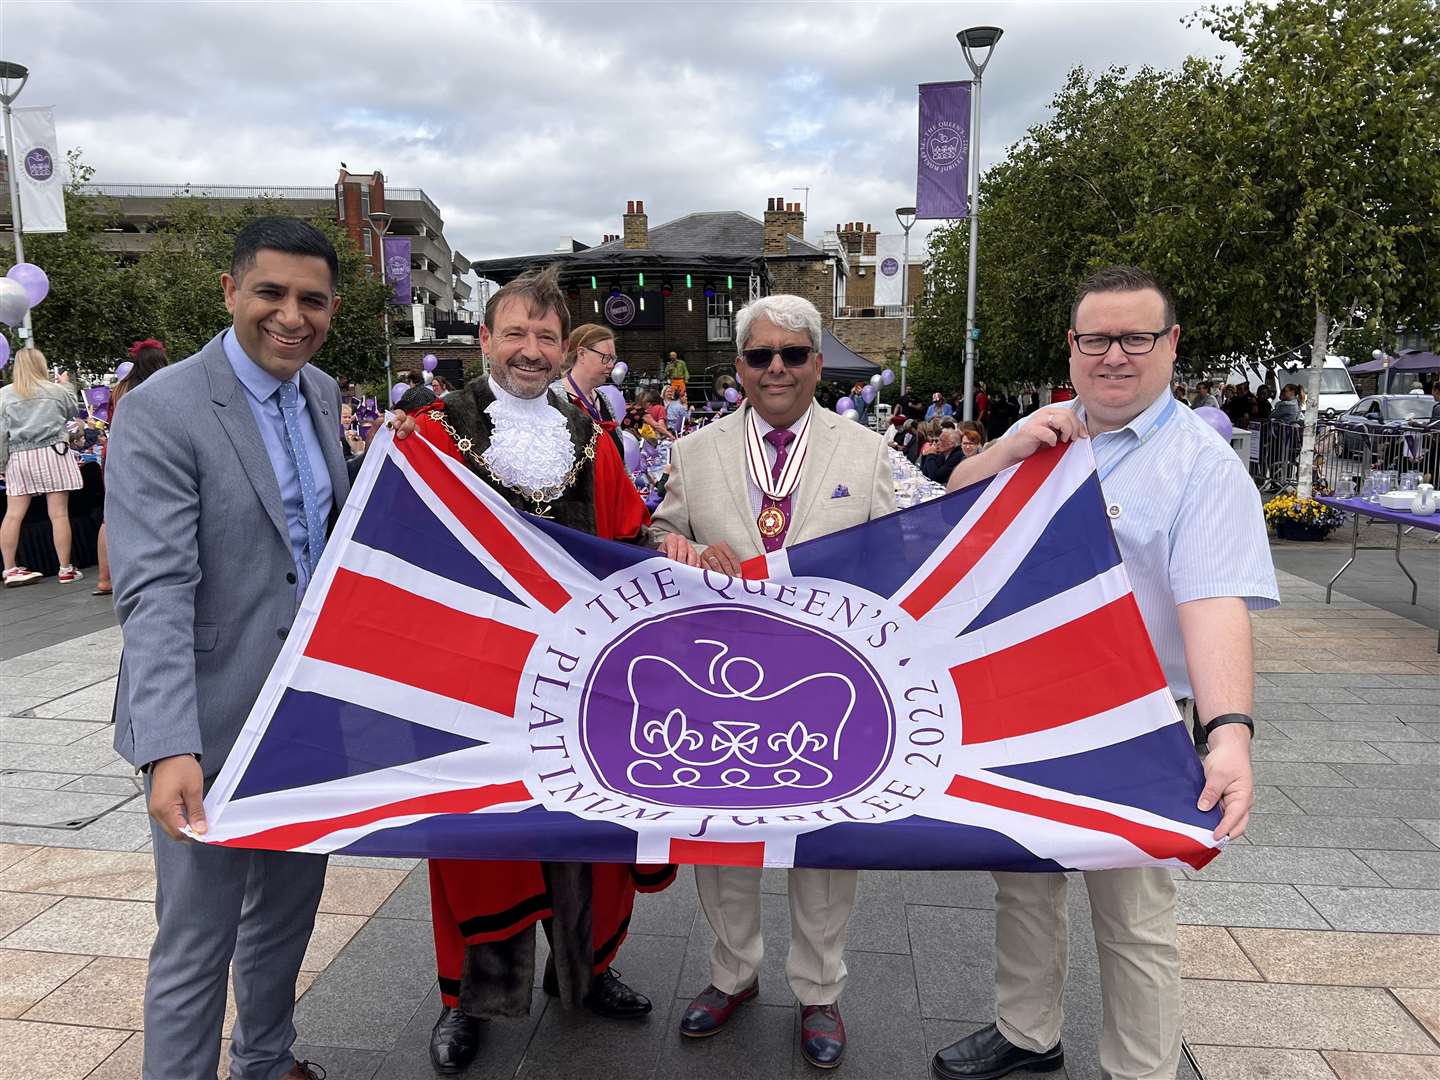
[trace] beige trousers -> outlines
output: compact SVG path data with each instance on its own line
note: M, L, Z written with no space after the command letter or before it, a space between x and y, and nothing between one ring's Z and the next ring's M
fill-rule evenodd
M855 901L858 873L852 870L791 869L788 874L791 939L786 968L789 983L801 1005L835 1004L843 989L847 972L843 958L849 919ZM695 873L701 906L716 937L711 956L712 982L722 993L733 994L751 985L757 978L764 951L761 923L761 872L760 868L696 866Z
M1101 972L1104 1022L1099 1051L1102 1074L1108 1080L1174 1080L1181 1047L1180 1012L1181 986L1175 915L1176 889L1167 867L1084 872ZM1068 960L1067 877L1062 874L996 873L997 1027L1011 1043L1038 1053L1058 1043L1064 1021L1062 1000Z

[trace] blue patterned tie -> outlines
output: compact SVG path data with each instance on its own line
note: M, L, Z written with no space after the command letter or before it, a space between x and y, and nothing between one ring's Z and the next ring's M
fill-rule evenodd
M319 512L317 492L308 454L301 430L299 411L298 391L293 381L280 383L278 394L281 412L285 428L287 447L296 467L301 489L304 519L307 536L307 578L313 576L325 543L324 523Z

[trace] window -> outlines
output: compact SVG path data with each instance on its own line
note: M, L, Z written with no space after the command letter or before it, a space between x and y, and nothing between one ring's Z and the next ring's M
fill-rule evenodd
M733 306L731 294L718 292L706 299L707 329L707 340L713 342L731 341L733 334Z
M343 185L337 185L336 192L337 220L344 221L346 216L345 206L344 191Z
M363 240L363 246L364 254L368 257L372 255L373 248L372 245L372 234L370 230L367 226L362 234Z
M371 212L370 208L371 204L370 199L370 190L368 185L361 187L360 191L361 211L361 216L368 221Z

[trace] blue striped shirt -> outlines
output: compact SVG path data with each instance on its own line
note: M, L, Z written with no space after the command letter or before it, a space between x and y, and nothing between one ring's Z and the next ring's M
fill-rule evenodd
M1241 597L1252 612L1278 606L1279 596L1258 491L1232 447L1182 403L1172 408L1169 389L1125 427L1090 438L1112 526L1139 608L1172 693L1178 698L1193 697L1176 606L1194 600L1219 597ZM1084 411L1077 398L1072 406L1083 421Z

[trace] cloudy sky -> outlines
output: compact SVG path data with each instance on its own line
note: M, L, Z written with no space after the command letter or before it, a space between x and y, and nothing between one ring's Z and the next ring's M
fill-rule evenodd
M916 83L969 77L953 33L968 25L999 25L1006 31L985 80L982 167L1038 120L1070 66L1174 66L1186 55L1222 56L1223 46L1202 28L1182 24L1201 2L856 3L574 3L184 2L4 0L0 4L0 58L26 64L33 72L19 105L54 104L62 150L79 146L99 181L329 186L342 159L355 171L383 170L392 186L421 186L442 209L449 243L472 258L545 251L569 235L588 243L618 230L626 199L644 199L652 226L694 210L743 209L759 217L769 195L809 202L809 238L841 221L864 220L892 232L894 207L914 201Z

